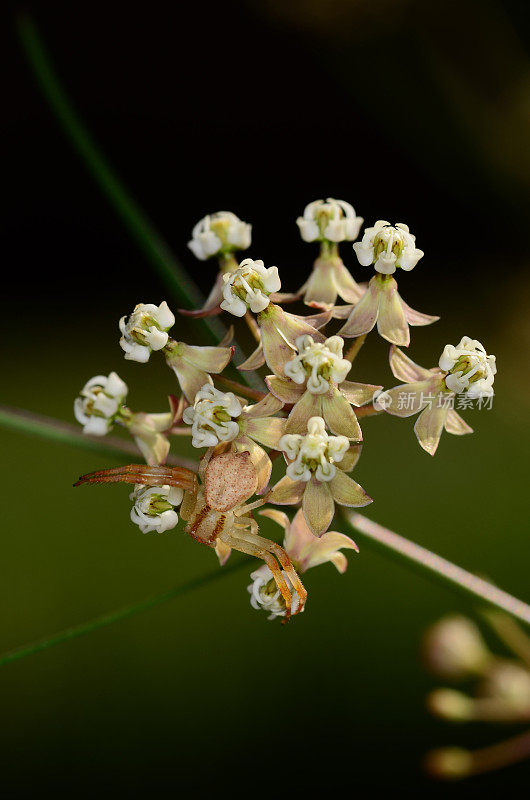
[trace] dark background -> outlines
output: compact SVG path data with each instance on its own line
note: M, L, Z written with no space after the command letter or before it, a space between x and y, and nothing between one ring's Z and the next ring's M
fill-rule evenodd
M228 208L254 224L250 255L279 266L286 291L303 282L315 250L301 241L294 221L309 200L330 195L350 201L370 225L378 218L407 222L426 255L412 273L398 276L403 295L412 306L443 317L434 327L414 330L411 356L429 367L446 344L471 334L499 358L494 411L469 414L477 435L460 440L445 436L433 462L416 446L409 424L395 420L367 421L358 478L376 500L369 515L528 599L528 528L525 499L528 443L528 264L530 83L528 6L525 2L362 0L233 2L133 6L129 4L28 4L66 89L94 137L131 192L205 292L213 277L213 266L196 262L186 246L193 224L207 212ZM159 794L238 787L253 795L305 792L320 781L326 791L348 787L437 789L422 775L421 760L427 749L449 743L474 747L503 738L503 728L453 727L428 718L423 697L434 683L418 662L420 632L439 615L465 606L448 593L365 549L342 578L326 566L307 577L312 599L305 616L284 629L249 609L245 572L135 619L2 669L2 780L11 792L55 784L79 793L114 786ZM17 41L12 18L6 27L4 113L3 337L2 402L70 420L72 399L89 376L114 369L129 383L132 407L162 411L173 379L156 361L144 367L124 362L116 342L116 320L138 301L159 303L168 294L67 141L37 88ZM72 478L113 461L2 431L4 530L1 649L5 650L202 574L215 565L210 555L177 533L163 538L140 537L128 523L125 491L72 495ZM374 337L360 356L357 380L390 383L383 342ZM520 786L528 781L528 765L488 778L487 786ZM358 281L368 277L345 246L344 259ZM484 788L487 779L474 779L466 787Z

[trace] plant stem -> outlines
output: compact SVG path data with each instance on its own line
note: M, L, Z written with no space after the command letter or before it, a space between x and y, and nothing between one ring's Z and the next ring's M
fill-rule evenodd
M344 357L352 363L356 358L364 343L368 334L364 334L356 338L348 350Z
M249 557L231 565L191 580L166 592L96 618L88 622L67 629L59 633L8 652L0 657L0 667L12 662L70 640L77 638L94 631L145 612L161 604L187 594L197 589L215 582L224 576L240 569L251 561Z
M465 594L503 611L530 625L530 606L479 577L467 571L447 560L355 512L349 511L344 514L350 525L370 543L374 544L383 552L394 557L409 567L416 567L420 572L436 578Z
M245 320L250 331L258 344L261 342L261 335L259 327L255 319L248 310L245 314Z
M355 416L356 414L357 419L372 416L383 414L382 410L374 408L373 404L367 404L369 405L362 406L358 408L354 408Z
M224 387L238 394L253 400L260 401L266 396L265 393L245 386L233 380L227 378L221 375L215 375L215 380Z
M452 780L465 778L494 771L530 758L530 730L499 743L475 750L467 750L460 748L443 748L432 751L426 756L425 767L427 772L438 778Z
M491 609L484 609L483 615L497 635L504 643L515 654L530 668L530 639L514 619L501 612Z
M198 308L203 305L204 299L199 289L173 255L166 241L162 238L141 208L131 197L118 176L99 149L80 117L74 109L55 72L35 24L29 13L22 13L17 16L17 28L19 37L30 66L41 90L63 131L103 193L115 210L127 229L157 273L162 281L174 295L179 304ZM226 335L226 329L216 316L198 319L210 343L216 344ZM253 385L261 385L260 379L253 374L245 375L244 380ZM245 356L236 344L236 353L238 360L243 361Z
M109 436L102 438L88 436L82 433L79 427L69 423L21 409L0 405L0 426L32 436L38 436L53 441L112 456L119 456L122 461L124 454L138 459L139 453L137 446L132 442ZM196 470L197 464L191 460L171 455L167 459L167 465L181 466L189 469Z

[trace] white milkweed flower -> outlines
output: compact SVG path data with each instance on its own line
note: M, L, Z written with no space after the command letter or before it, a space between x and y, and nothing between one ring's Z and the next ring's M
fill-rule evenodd
M92 378L87 382L81 391L80 396L74 401L74 413L77 420L83 427L83 432L87 434L102 436L106 434L111 428L121 405L125 399L128 392L128 387L114 371L107 376L99 375Z
M312 417L307 424L307 434L303 436L299 434L286 434L279 440L279 449L283 451L291 461L286 470L288 477L295 481L310 481L313 476L319 481L325 482L330 481L335 477L336 471L335 463L340 462L348 450L350 445L349 439L344 436L331 436L326 432L324 419L320 417Z
M493 385L496 372L496 360L495 356L487 354L482 344L477 340L464 336L457 346L446 345L439 361L440 369L450 372L445 378L445 383L448 389L457 393L464 393L471 398L489 397L494 394Z
M263 260L254 260L249 258L242 261L239 266L234 272L223 275L224 286L223 291L223 300L220 305L222 309L240 317L244 316L248 308L255 313L262 311L269 306L269 294L280 291L281 285L277 267L265 268Z
M311 336L305 335L296 338L296 344L299 354L285 364L284 371L286 376L298 384L303 384L307 381L307 390L313 394L323 394L329 391L331 383L339 384L343 382L351 368L351 362L342 357L344 341L340 336L333 336L327 339L323 343L315 342Z
M253 582L246 588L250 594L250 603L254 609L262 609L269 612L268 620L285 616L286 610L285 602L277 586L272 573L268 566L264 565L251 573L250 577ZM299 606L299 595L295 590L286 572L282 570L282 574L292 595L291 606L291 614L295 614Z
M126 359L144 363L148 361L152 350L161 350L168 342L168 330L175 324L175 318L165 301L158 305L138 303L127 321L125 316L120 319L119 326L122 336L120 340L120 346L125 352Z
M364 219L356 216L355 211L350 203L332 198L325 200L316 200L306 206L303 216L297 218L297 223L302 239L307 242L327 240L336 243L344 241L352 241L356 239Z
M366 228L361 242L353 244L359 263L363 266L374 264L375 269L382 274L392 274L399 267L407 271L412 270L424 254L421 250L417 249L415 245L415 236L410 233L407 225L398 222L394 227L386 220L378 220L372 228Z
M157 532L162 533L175 527L178 521L178 515L175 509L183 500L183 490L179 487L173 487L168 485L158 486L146 486L142 484L135 484L135 490L129 496L134 502L130 515L132 521L139 526L142 533Z
M192 445L197 448L214 446L220 443L233 441L238 435L240 430L239 425L233 418L240 416L242 409L241 405L235 395L231 392L223 393L210 384L205 384L195 397L194 405L185 409L183 413L183 421L192 425Z
M222 253L229 253L234 251L247 249L251 243L251 225L240 220L233 212L220 211L210 215L207 215L196 224L192 232L192 239L188 242L188 246L199 260L204 260Z

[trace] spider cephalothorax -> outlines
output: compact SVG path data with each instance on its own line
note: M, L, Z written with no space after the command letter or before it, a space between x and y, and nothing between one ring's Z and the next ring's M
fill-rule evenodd
M256 491L258 480L257 473L248 452L239 453L227 452L202 459L199 469L200 484L192 471L179 467L132 465L91 473L81 477L75 486L86 483L122 482L155 486L167 485L182 488L185 492L180 514L187 523L185 530L192 537L205 545L216 548L223 547L225 552L231 549L263 559L269 568L285 603L285 620L290 618L294 590L300 600L291 613L296 614L303 610L307 593L285 550L278 544L260 536L258 523L252 518L252 510L264 504L263 498L247 503Z

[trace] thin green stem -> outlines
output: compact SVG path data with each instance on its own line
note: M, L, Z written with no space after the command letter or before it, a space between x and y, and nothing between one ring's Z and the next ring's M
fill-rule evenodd
M140 207L131 197L118 176L100 150L72 105L55 72L35 24L30 15L24 13L17 15L17 29L23 49L39 86L63 131L87 168L89 172L159 276L181 305L201 308L204 299L199 289L173 255L169 247ZM226 335L226 329L216 316L197 320L211 343L216 344ZM242 378L251 385L260 383L259 378L252 373ZM244 360L244 355L236 345L237 360Z
M83 434L79 427L69 423L21 409L0 405L0 426L32 436L36 436L49 440L97 452L104 455L117 456L123 461L125 456L139 459L139 450L133 442L110 436L103 438L87 436ZM173 466L181 466L189 469L196 470L197 464L191 460L172 455L169 455L166 464Z
M466 595L484 602L489 606L497 608L530 625L530 606L479 577L467 571L423 547L418 545L357 513L349 511L345 513L345 517L352 527L369 543L374 545L385 554L395 558L409 567L414 567L423 574L437 579Z
M191 580L166 592L151 597L113 612L98 617L86 623L74 626L54 635L21 647L6 653L0 657L0 667L67 641L74 639L145 612L155 607L189 593L219 580L224 576L239 570L250 562L251 558L238 561L230 566Z

